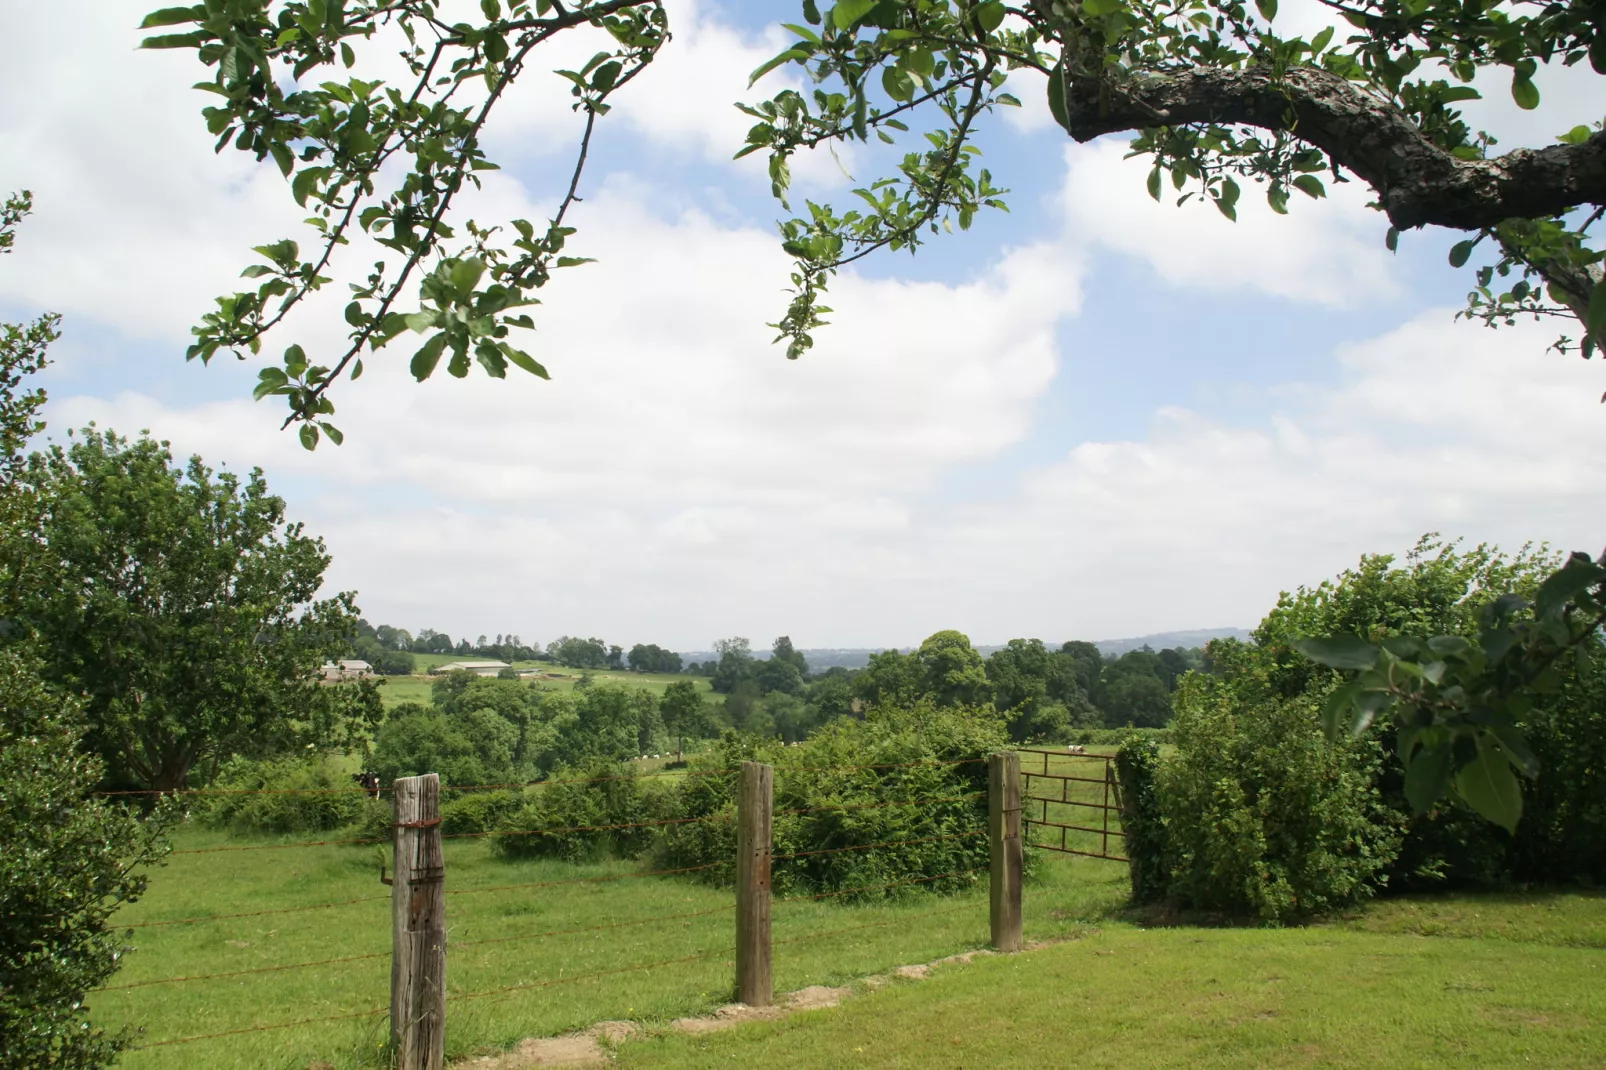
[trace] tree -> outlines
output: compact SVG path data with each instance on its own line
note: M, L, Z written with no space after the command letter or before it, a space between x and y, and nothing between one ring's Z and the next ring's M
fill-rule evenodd
M929 636L921 645L917 654L924 676L924 692L932 696L938 706L972 706L987 702L989 687L981 656L973 649L967 636L955 630L944 630Z
M667 686L659 704L660 715L666 730L676 742L677 759L684 750L684 741L687 737L708 738L718 734L718 727L696 685L690 681L677 681Z
M142 871L165 853L164 831L175 814L163 804L145 815L91 794L105 772L99 760L84 749L81 704L46 687L29 652L0 650L0 852L0 1026L0 1059L6 1066L90 1070L111 1064L130 1038L127 1031L109 1034L89 1021L86 999L114 974L126 949L107 923L117 908L140 897L147 883ZM0 630L17 646L26 642L15 620L17 605L31 596L40 550L37 495L24 479L26 442L44 427L37 414L46 399L43 390L22 388L25 379L47 365L47 346L56 338L58 317L46 315L29 324L0 324L0 598ZM0 204L0 255L10 252L16 227L30 207L25 192Z
M865 705L871 707L884 706L908 707L918 700L924 689L924 671L919 659L915 654L904 655L895 649L869 655L867 667L852 679L853 694Z
M776 660L793 665L800 676L806 677L810 671L805 655L795 649L789 636L781 636L776 639L772 645L772 660Z
M604 668L608 665L608 652L606 644L599 638L582 639L577 637L563 636L549 644L548 654L555 662L566 667L597 670Z
M731 694L740 683L752 679L755 671L754 659L752 655L749 640L743 637L732 637L714 642L715 650L720 656L711 681L711 689L718 693Z
M329 559L321 542L285 519L284 502L270 493L259 469L244 479L206 467L197 456L179 469L166 444L146 438L130 441L92 427L30 457L26 477L41 509L37 593L17 608L19 622L37 641L48 681L85 697L87 744L100 754L115 782L164 790L182 787L196 764L302 745L352 745L381 715L372 683L323 684L317 669L328 658L342 655L356 628L352 594L316 599Z
M1166 187L1235 218L1243 181L1261 185L1273 210L1286 213L1294 193L1324 197L1323 173L1366 181L1390 224L1386 240L1431 223L1469 233L1449 257L1460 268L1483 242L1491 248L1463 313L1497 326L1519 315L1577 317L1584 329L1557 345L1590 354L1606 332L1606 287L1592 229L1606 204L1606 131L1575 126L1553 144L1492 155L1493 139L1468 127L1455 105L1480 95L1471 83L1484 71L1502 70L1519 107L1538 108L1540 66L1587 64L1606 74L1606 35L1594 4L1496 0L1469 7L1459 0L1329 0L1353 33L1329 26L1307 38L1278 33L1276 0L1188 0L1160 6L1124 0L1033 0L1011 8L999 0L843 0L825 9L804 0L795 38L753 77L791 63L815 86L740 107L755 119L740 153L767 152L773 191L785 203L794 151L839 142L897 141L920 112L933 122L893 174L858 190L851 212L817 204L781 224L783 249L796 258L791 305L776 326L791 358L806 352L822 319L819 298L835 270L883 248L914 250L939 229L967 228L980 210L1006 206L973 142L987 115L1018 102L1005 88L1009 71L1040 72L1054 119L1077 141L1133 131L1133 153L1153 159L1147 188L1158 200ZM446 24L432 0L330 4L316 0L167 7L147 15L145 48L191 48L210 73L205 121L219 142L273 161L308 218L314 248L305 255L292 237L257 247L256 288L224 295L196 328L188 359L257 352L298 304L335 282L351 283L347 342L324 357L292 342L260 376L256 397L282 396L307 448L341 435L331 422L334 384L361 374L363 358L410 330L425 336L409 367L420 382L440 367L461 378L475 362L496 378L511 365L546 379L546 368L510 341L512 330L534 326L524 310L556 270L586 261L568 252L568 210L576 200L596 120L670 39L662 0L592 0L561 8L527 0L482 4L482 20ZM589 25L605 29L614 43L579 70L560 71L585 122L569 187L546 225L468 226L462 239L444 220L456 197L491 166L479 134L495 109L525 82L540 84L538 49ZM395 86L345 70L390 47L382 26L405 34L408 77ZM394 254L365 278L343 277L331 257L360 232Z

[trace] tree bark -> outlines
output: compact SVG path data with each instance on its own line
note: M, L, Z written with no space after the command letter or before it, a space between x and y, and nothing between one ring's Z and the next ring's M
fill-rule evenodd
M1432 143L1410 119L1393 106L1343 78L1318 68L1293 68L1278 78L1267 68L1232 69L1198 67L1173 73L1140 75L1127 82L1067 71L1065 93L1068 132L1080 143L1118 131L1202 123L1249 126L1288 133L1319 149L1372 186L1392 224L1402 230L1431 224L1473 231L1513 218L1540 218L1562 214L1578 206L1606 204L1606 131L1597 132L1581 144L1516 149L1492 160L1460 160Z

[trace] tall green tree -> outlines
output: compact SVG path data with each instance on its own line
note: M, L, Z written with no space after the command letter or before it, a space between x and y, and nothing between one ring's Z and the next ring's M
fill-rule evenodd
M197 456L178 468L166 443L143 437L133 441L91 427L30 457L25 478L38 502L40 553L32 596L16 608L18 622L37 643L49 681L85 698L86 739L116 783L162 790L184 787L193 769L231 757L313 744L352 745L381 716L377 695L368 682L324 684L317 669L326 659L342 655L356 628L352 594L317 599L329 559L322 542L286 520L283 500L271 495L259 469L244 478L207 468Z
M37 499L25 478L24 445L44 427L37 414L45 399L43 390L25 388L26 379L46 366L48 345L56 338L58 318L48 314L28 324L0 324L0 599L0 620L10 649L0 650L0 844L0 1065L29 1070L94 1070L111 1064L130 1039L130 1031L107 1032L90 1020L87 996L113 976L127 948L109 922L116 909L144 893L146 868L165 854L164 830L172 813L164 806L144 815L91 794L103 775L102 764L82 746L85 727L79 701L46 687L16 617L18 604L32 595L40 551ZM12 250L16 227L30 207L25 192L0 204L0 255Z
M988 682L982 658L973 648L967 636L955 630L943 630L935 633L924 640L916 654L924 673L924 689L939 706L972 706L988 702Z

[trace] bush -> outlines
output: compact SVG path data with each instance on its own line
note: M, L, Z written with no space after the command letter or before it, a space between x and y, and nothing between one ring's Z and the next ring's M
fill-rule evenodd
M775 766L772 885L780 896L847 892L842 899L862 901L894 898L923 890L950 891L975 884L978 874L921 880L978 868L985 872L988 858L986 756L1007 746L1004 723L989 711L935 707L926 701L911 708L877 708L862 721L842 719L829 723L801 746L787 747L729 732L711 752L694 761L694 771L712 774L689 777L678 789L678 814L687 817L723 816L728 819L670 826L664 831L662 865L675 868L712 864L711 880L730 881L735 850L735 800L742 760L767 761ZM865 850L852 849L872 844L892 844Z
M642 790L633 769L624 763L597 760L584 765L555 769L552 780L527 791L522 806L499 822L495 843L500 853L511 858L552 857L572 862L591 861L612 857L636 857L653 841L654 827L638 827L645 819Z
M498 828L524 805L525 793L521 790L467 792L442 801L440 809L442 829L445 834L480 834L490 832Z
M1318 703L1303 699L1288 700L1193 673L1179 687L1172 732L1177 754L1160 766L1157 787L1166 830L1167 891L1180 905L1281 922L1347 905L1369 896L1384 880L1401 841L1400 823L1384 805L1374 784L1379 762L1378 747L1366 741L1332 746L1320 735Z
M1132 731L1119 748L1115 762L1120 792L1121 816L1125 839L1125 852L1128 858L1133 901L1139 903L1155 902L1165 897L1167 884L1165 825L1157 785L1160 760L1159 744Z
M1171 730L1167 728L1105 728L1072 730L1065 740L1069 743L1091 746L1118 746L1131 739L1141 739L1162 746L1171 743Z
M109 1034L90 1023L85 998L115 973L125 948L107 921L122 904L138 900L147 885L142 870L165 852L162 834L171 814L165 807L146 817L88 795L103 774L100 761L81 752L83 729L76 706L47 693L29 667L12 654L0 654L0 839L0 1041L0 1063L7 1067L88 1070L110 1064L129 1040L128 1032Z
M277 833L325 831L354 824L362 817L368 797L344 769L339 759L328 755L257 760L235 758L224 764L209 789L218 793L204 796L193 812L202 823L240 833Z

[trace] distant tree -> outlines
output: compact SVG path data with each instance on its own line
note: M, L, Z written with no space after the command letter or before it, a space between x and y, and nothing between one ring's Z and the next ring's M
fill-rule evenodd
M753 670L753 679L765 694L780 693L795 696L801 694L804 685L803 680L795 661L790 659L773 657L757 661Z
M388 676L411 675L417 670L415 656L407 650L388 649L381 652L375 662L376 669L380 674Z
M684 750L684 740L688 738L709 738L718 734L719 726L697 686L692 681L676 681L668 686L660 701L660 714L666 730L675 741L677 756Z
M411 702L394 707L378 732L370 762L385 784L399 777L438 773L446 785L497 783L518 779L512 764L517 732L493 713L481 710L455 717Z
M584 639L576 637L562 636L549 645L548 650L549 656L560 665L572 668L599 670L605 668L608 663L608 650L606 644L599 638Z
M474 652L472 646L467 638L460 640L453 652L460 656L471 656Z
M679 654L662 648L655 644L637 644L633 646L626 657L626 663L633 672L676 673L681 672L682 660Z
M321 542L285 520L283 500L270 494L259 470L244 479L207 468L198 457L177 468L167 445L145 437L133 442L93 427L30 458L26 477L41 507L38 595L17 609L19 621L37 641L48 680L85 697L86 741L101 756L115 782L165 790L182 787L196 764L277 748L353 742L381 715L372 685L322 685L318 666L348 650L358 620L350 593L316 599L329 559Z
M833 668L823 675L817 676L806 687L804 697L806 702L814 711L814 721L818 724L823 724L835 719L853 715L855 699L851 676L842 668Z
M733 692L738 684L751 679L755 671L755 667L749 641L741 636L715 641L715 651L720 655L717 667L712 677L711 687L715 692L728 694Z
M805 677L809 674L809 667L806 659L803 654L795 649L789 636L779 636L772 645L772 659L792 664L800 676Z
M416 653L447 654L452 652L453 648L452 640L448 634L437 632L432 629L425 628L420 630L413 640L411 649Z
M669 739L660 714L658 698L644 689L599 681L584 689L574 706L576 718L561 728L555 751L555 763L574 766L598 759L617 761L632 758L639 754L667 749Z
M774 735L787 742L803 741L819 723L817 711L792 694L777 691L766 695L762 701L764 714L772 728Z
M907 706L915 702L924 691L924 668L915 654L904 655L895 649L869 655L867 667L854 677L851 684L854 694L867 706Z
M967 636L955 630L944 630L929 636L921 645L917 653L924 675L924 691L932 697L939 706L972 706L988 702L989 685L981 656L974 650Z
M606 659L606 667L611 670L618 671L624 671L625 667L622 648L617 645L613 645L608 648Z
M1169 692L1174 692L1182 675L1196 667L1200 662L1197 651L1189 651L1178 648L1167 648L1158 652L1159 676Z
M1096 693L1101 677L1104 660L1103 655L1093 643L1082 641L1070 641L1062 644L1058 652L1065 657L1063 663L1069 665L1076 682L1085 694L1090 696Z
M737 730L768 738L774 734L774 726L763 705L763 693L753 679L744 679L737 683L724 701L724 713L727 721Z
M1141 673L1120 674L1107 681L1101 691L1099 702L1109 726L1164 727L1170 720L1172 709L1170 696L1161 680L1153 675Z

